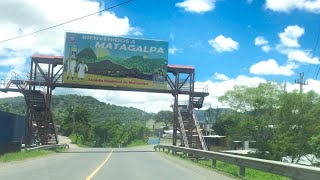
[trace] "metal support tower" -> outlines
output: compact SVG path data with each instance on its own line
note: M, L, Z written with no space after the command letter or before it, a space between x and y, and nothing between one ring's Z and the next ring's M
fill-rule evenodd
M194 82L195 68L190 66L184 66L168 65L168 73L173 73L174 79L167 75L167 79L168 83L172 89L172 94L174 98L173 109L174 114L173 133L173 145L177 145L177 130L181 131L180 132L181 144L182 146L207 150L206 144L203 138L202 131L197 118L195 114L194 108L202 108L203 103L204 99L207 95L207 92L202 91L202 93L195 93ZM188 92L183 95L187 95L186 101L179 101L179 95L181 91Z

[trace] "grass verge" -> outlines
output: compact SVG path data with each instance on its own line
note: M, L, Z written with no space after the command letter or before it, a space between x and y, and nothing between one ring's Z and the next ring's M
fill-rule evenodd
M239 174L239 167L235 165L219 161L217 161L216 168L217 171L220 171L225 173L242 179L251 180L289 180L289 178L282 176L257 170L248 168L246 168L246 172L245 177L241 177ZM199 159L198 162L188 159L185 155L180 154L176 156L173 157L178 157L187 161L191 161L199 165L204 167L211 168L212 162L211 160L203 160ZM165 154L172 156L173 156L171 153L165 152Z
M131 147L142 146L147 145L147 143L145 141L141 140L136 140L132 141L130 144L129 143L127 147Z
M53 153L54 153L54 151L44 150L41 150L37 151L28 151L20 152L8 153L0 156L0 163L8 162L13 161L17 161L26 159L31 158L43 156Z
M80 147L87 147L82 141L81 137L79 136L77 140L77 143L75 143L76 141L76 135L75 134L71 134L69 137L69 138L72 142L73 143L79 146Z

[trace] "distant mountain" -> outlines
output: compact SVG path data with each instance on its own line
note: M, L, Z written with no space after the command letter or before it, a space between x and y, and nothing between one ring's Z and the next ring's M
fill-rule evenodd
M92 48L88 47L89 48L85 48L78 53L77 58L80 64L81 60L85 61L83 62L85 63L92 63L96 62L97 58L96 54L95 53Z
M153 114L146 113L139 109L131 107L127 107L117 106L112 104L108 104L101 102L94 98L90 96L70 95L54 95L52 98L53 116L59 118L63 114L66 108L71 107L82 106L87 108L92 114L93 121L97 123L111 118L116 119L124 123L139 122L145 122L151 118ZM15 97L11 98L0 98L0 103L5 105L5 106L9 107L10 111L11 112L16 114L25 115L26 109L24 97Z
M148 80L152 80L152 75L144 74L138 69L136 68L128 68L122 65L117 64L113 62L110 60L103 60L105 61L100 61L95 63L91 63L87 64L89 70L88 73L92 74L108 76L113 77L127 77L143 79Z
M166 69L167 64L167 60L163 59L164 58L157 59L153 59L147 58L140 56L133 56L129 58L126 59L117 57L113 57L109 55L105 56L100 58L98 58L97 62L107 60L109 60L116 64L121 65L126 68L131 69L137 69L142 73L151 75L158 72L160 67L162 67L162 69Z

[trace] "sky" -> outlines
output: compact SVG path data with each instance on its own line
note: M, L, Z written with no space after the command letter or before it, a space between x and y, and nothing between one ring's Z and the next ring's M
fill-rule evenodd
M299 73L304 72L307 85L303 87L305 92L312 90L320 93L320 83L317 76L317 68L320 64L318 38L320 31L319 19L320 11L320 0L151 0L135 0L126 4L86 18L22 38L0 43L0 79L7 79L11 77L13 72L24 78L30 68L30 56L34 54L63 55L65 31L71 31L111 35L116 36L169 41L169 64L191 65L195 67L196 89L201 89L207 85L210 94L205 100L204 109L210 106L215 107L225 107L216 99L236 85L256 86L260 83L271 81L282 83L286 82L289 91L297 89L298 85L294 84L294 80L299 78ZM13 0L11 1L0 1L0 41L10 38L29 33L92 13L125 1L126 0L67 0L44 1L30 0ZM53 94L69 94L90 95L104 102L124 106L140 108L149 112L157 112L163 109L168 110L172 101L172 96L167 94L157 94L137 92L124 92L116 91L57 88ZM0 93L0 97L9 97L22 95L18 93Z

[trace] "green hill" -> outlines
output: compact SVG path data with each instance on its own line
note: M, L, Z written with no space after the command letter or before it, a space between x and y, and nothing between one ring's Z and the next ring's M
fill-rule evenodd
M55 119L59 118L64 112L66 108L81 106L86 108L92 113L93 122L97 123L103 121L107 119L116 119L125 123L142 122L144 123L152 117L152 114L146 113L139 109L131 107L124 107L98 101L98 100L90 96L70 95L54 95L52 98L53 116L54 114ZM22 115L25 115L26 109L25 100L24 102L24 97L20 97L6 98L0 98L0 105L6 107L10 112Z

